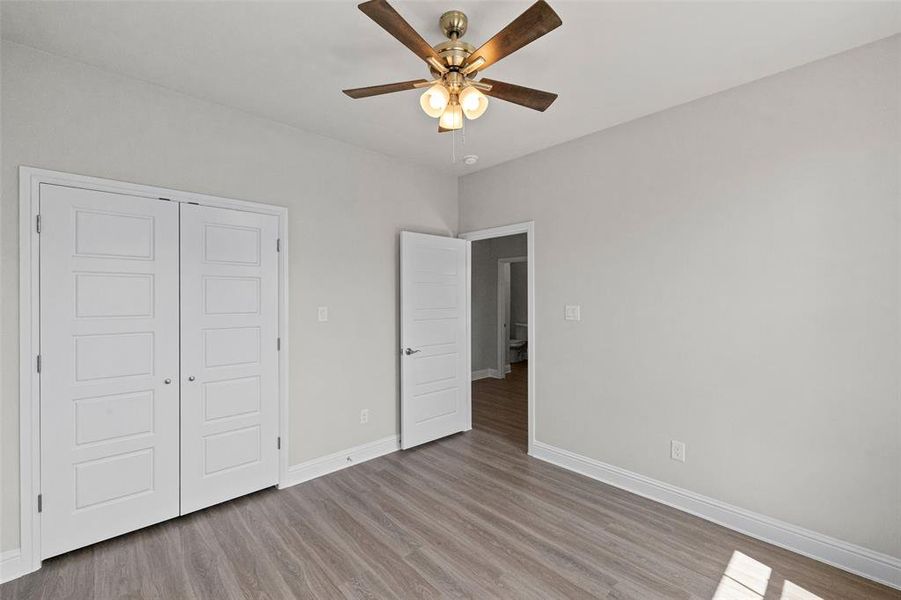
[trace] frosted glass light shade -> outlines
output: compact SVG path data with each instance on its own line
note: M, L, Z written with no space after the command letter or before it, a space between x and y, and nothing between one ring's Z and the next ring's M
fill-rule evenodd
M422 95L420 101L421 106L424 112L431 117L436 118L440 117L443 113L449 101L449 93L447 89L439 83L427 89Z
M468 119L474 120L480 117L486 111L488 104L488 99L482 92L471 86L467 86L460 94L459 99L463 112Z
M460 104L449 104L439 119L439 126L444 129L452 130L461 129L463 125L463 112Z

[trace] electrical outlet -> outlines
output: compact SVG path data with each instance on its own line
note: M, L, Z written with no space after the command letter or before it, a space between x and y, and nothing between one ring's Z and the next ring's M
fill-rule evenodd
M318 309L318 322L328 322L328 307L324 306L320 306Z
M580 305L565 305L564 316L565 320L579 321L581 320L580 309Z
M369 413L368 409L362 409L360 415L360 423L363 424L369 423L368 422Z
M684 443L676 440L671 440L671 459L684 463L686 459L686 448Z

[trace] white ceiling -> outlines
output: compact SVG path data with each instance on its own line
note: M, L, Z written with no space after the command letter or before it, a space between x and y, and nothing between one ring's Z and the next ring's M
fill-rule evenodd
M355 101L340 93L341 89L427 77L427 69L414 55L355 8L356 2L2 2L2 36L8 39L407 160L458 173L473 171L901 32L901 2L601 2L550 0L564 25L485 71L488 77L559 93L558 101L544 114L492 99L487 114L467 126L465 146L456 153L480 155L475 167L451 164L452 136L436 133L436 121L421 113L416 90ZM526 8L530 2L449 2L393 2L396 9L432 44L443 41L436 19L445 9L460 8L470 17L470 29L464 39L478 46Z

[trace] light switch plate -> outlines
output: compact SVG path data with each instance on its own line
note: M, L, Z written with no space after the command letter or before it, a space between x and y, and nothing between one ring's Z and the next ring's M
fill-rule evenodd
M318 309L318 322L328 322L328 307L324 306L320 306Z
M581 320L580 313L580 305L565 305L565 309L564 314L565 320L579 321Z

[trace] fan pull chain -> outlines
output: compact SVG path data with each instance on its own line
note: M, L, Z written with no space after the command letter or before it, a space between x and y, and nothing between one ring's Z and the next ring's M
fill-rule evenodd
M456 140L456 130L452 130L452 164L456 164L456 156L455 152Z
M456 129L452 131L452 164L456 164ZM461 145L465 146L466 142L466 132L465 119L460 129L461 133Z

